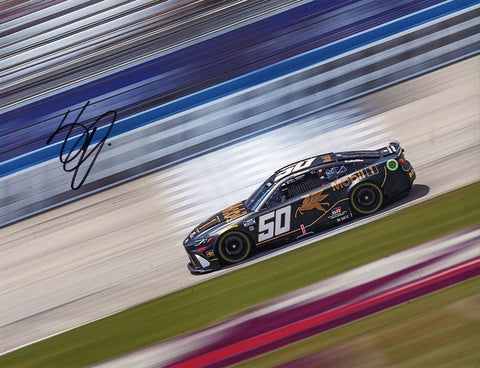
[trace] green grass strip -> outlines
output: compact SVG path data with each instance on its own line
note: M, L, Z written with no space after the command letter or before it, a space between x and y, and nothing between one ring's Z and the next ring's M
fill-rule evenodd
M384 367L401 368L420 367L424 368L461 367L477 367L480 361L480 279L478 277L349 324L277 350L234 366L236 368L264 368L277 367L286 363L300 367L310 364L317 364L323 367Z
M480 182L468 186L429 200L368 224L312 244L165 296L114 315L31 345L0 357L0 367L84 367L147 346L168 338L196 330L218 322L250 306L345 271L452 232L480 223Z

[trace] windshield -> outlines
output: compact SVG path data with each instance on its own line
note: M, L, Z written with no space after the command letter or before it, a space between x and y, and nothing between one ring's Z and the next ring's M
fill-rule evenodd
M273 183L272 178L270 178L262 184L250 197L246 200L245 205L247 209L252 211L256 210L259 205L266 196L274 186Z

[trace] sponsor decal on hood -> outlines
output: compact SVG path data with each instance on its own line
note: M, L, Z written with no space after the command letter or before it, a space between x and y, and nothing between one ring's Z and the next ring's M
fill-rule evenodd
M244 201L242 201L233 205L214 215L199 225L195 228L195 232L199 233L211 228L223 222L227 223L247 214L249 212L245 206Z

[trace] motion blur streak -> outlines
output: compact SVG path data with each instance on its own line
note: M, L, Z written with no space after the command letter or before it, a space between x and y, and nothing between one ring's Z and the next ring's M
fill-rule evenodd
M355 20L349 33L342 29L332 35L327 29L316 30L319 47L272 64L277 54L269 48L265 55L269 61L265 67L213 86L200 83L201 90L170 101L158 101L147 111L120 110L128 105L143 109L136 99L149 99L130 84L135 75L144 77L145 68L135 69L115 77L115 83L90 84L59 96L51 103L39 103L26 109L4 114L1 126L8 130L0 137L5 161L1 162L0 190L5 193L0 211L0 226L9 223L162 168L166 168L254 135L317 113L321 110L478 53L478 6L463 8L470 3L453 1L419 11L391 21L381 18L381 24L375 27L369 16L357 18L351 8L340 14L337 9L328 9L333 21L347 15ZM44 144L57 127L69 106L77 115L89 97L93 99L82 118L92 120L114 107L118 116L111 133L84 185L76 191L70 190L71 173L62 170L58 157L63 142L61 136L55 137L49 145ZM298 12L304 15L303 22L310 22L304 5L288 11L269 18L266 32L273 38L275 33L271 28L290 22ZM180 84L192 79L183 72L176 74L172 83L157 75L158 89L151 84L142 84L149 92L165 96L163 88L184 89ZM294 37L277 50L285 58L293 50L300 53L315 27L310 24L309 31L300 38ZM264 54L259 51L233 60L254 68L252 62ZM208 67L198 69L195 77L211 79L207 74L219 72L211 62ZM266 20L253 23L248 29L250 38L256 36ZM319 23L325 16L322 2L310 2L320 8L312 19ZM232 35L225 33L213 39L228 44ZM413 6L397 11L397 17L417 9ZM191 46L184 49L191 58L198 59ZM39 119L37 124L26 123L33 119L23 117L24 113ZM231 57L228 47L224 47L225 57ZM242 41L247 32L233 38ZM296 31L304 23L294 23ZM158 74L158 69L152 68L149 73ZM56 112L44 109L53 105ZM114 85L121 90L109 91Z
M98 366L99 368L136 366L137 367L166 367L173 368L200 367L209 368L229 366L280 347L328 330L464 280L480 275L480 260L477 247L480 240L480 230L471 230L465 233L458 233L410 249L283 296L269 303L270 305L219 325L191 335L173 340Z
M290 162L323 152L355 149L376 148L393 138L400 140L417 171L417 183L429 187L429 197L480 179L480 112L479 57L475 57L336 107L311 115L273 131L267 132L147 176L0 229L0 337L0 351L5 351L75 326L137 303L222 274L221 272L193 278L187 270L187 258L181 243L186 234L208 214L217 211L245 198L275 169ZM317 240L336 233L334 231L311 240Z
M147 125L128 135L117 136L103 153L105 161L98 160L82 193L72 198L69 175L62 170L57 158L0 179L1 205L0 226L80 197L85 198L0 229L0 351L11 349L137 303L221 274L215 274L193 279L186 269L187 258L181 244L186 233L205 216L246 197L273 170L294 160L329 151L375 148L393 139L399 139L418 172L417 182L429 187L431 196L478 179L480 170L479 79L479 57L465 58L478 52L478 7L458 14L449 14L357 50L265 84L262 88L245 90L160 121L158 125L169 127L165 132ZM168 26L170 14L179 22L201 23L202 32L183 23L176 29L163 28L163 35L171 41L182 31L189 32L188 44L153 45L145 55L138 55L134 36L128 47L120 41L129 34L112 30L112 49L96 47L97 39L85 29L83 35L90 35L96 61L73 57L65 62L65 72L58 81L59 67L47 54L46 65L34 64L33 78L11 94L1 91L1 107L6 106L8 100L16 107L46 98L105 76L173 52L185 49L211 37L226 34L227 28L215 28L225 16L225 26L241 27L234 7L211 23L182 15L182 7L204 4L270 5L295 3L275 1L219 2L170 1L159 3L173 8L157 11L158 19ZM78 2L28 2L2 1L2 25L20 30L26 18L31 26L40 27L43 19L51 28L41 30L46 37L61 24L55 24L73 11L83 14L83 8L69 9ZM87 197L94 190L155 169L155 162L168 154L175 166ZM51 130L24 133L26 137L45 142L58 125L58 121ZM140 5L155 2L123 1L117 9L142 9ZM384 87L458 61L451 66L389 88ZM43 114L48 118L79 106L74 103ZM187 120L190 131L176 131L176 123ZM339 25L348 24L348 13L337 12ZM67 8L57 14L45 6L54 4ZM245 121L259 126L261 130L246 130ZM82 2L102 8L110 2ZM20 74L25 66L18 57L15 62ZM112 62L118 57L126 62L117 68ZM8 58L0 57L0 64L17 55L11 50ZM243 13L242 18L253 25L256 20ZM92 67L89 71L75 64L76 60ZM18 19L8 9L21 10L22 14ZM372 2L360 1L347 4L365 5ZM52 71L41 69L52 61ZM149 16L137 21L149 25ZM355 98L373 89L379 92ZM102 22L91 25L101 32ZM412 6L431 2L411 1ZM294 4L308 6L310 0ZM74 32L66 32L65 37L74 37ZM8 73L2 68L2 82ZM182 73L171 76L181 80ZM262 19L269 17L264 8ZM103 58L107 64L98 66Z
M277 13L304 2L296 0L265 1L252 3L245 1L206 1L180 0L160 2L156 1L121 1L112 2L104 1L86 2L42 2L38 4L20 4L16 7L5 3L0 10L0 15L3 25L1 33L3 44L0 62L0 76L5 80L0 89L5 95L5 103L0 109L18 105L75 85L79 85L88 81L163 54L204 40L235 28Z

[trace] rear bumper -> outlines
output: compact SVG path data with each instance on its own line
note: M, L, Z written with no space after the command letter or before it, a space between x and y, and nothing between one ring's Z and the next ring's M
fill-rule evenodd
M412 168L414 167L410 167L409 171L408 172L411 182L412 184L416 178L416 173L414 169Z

